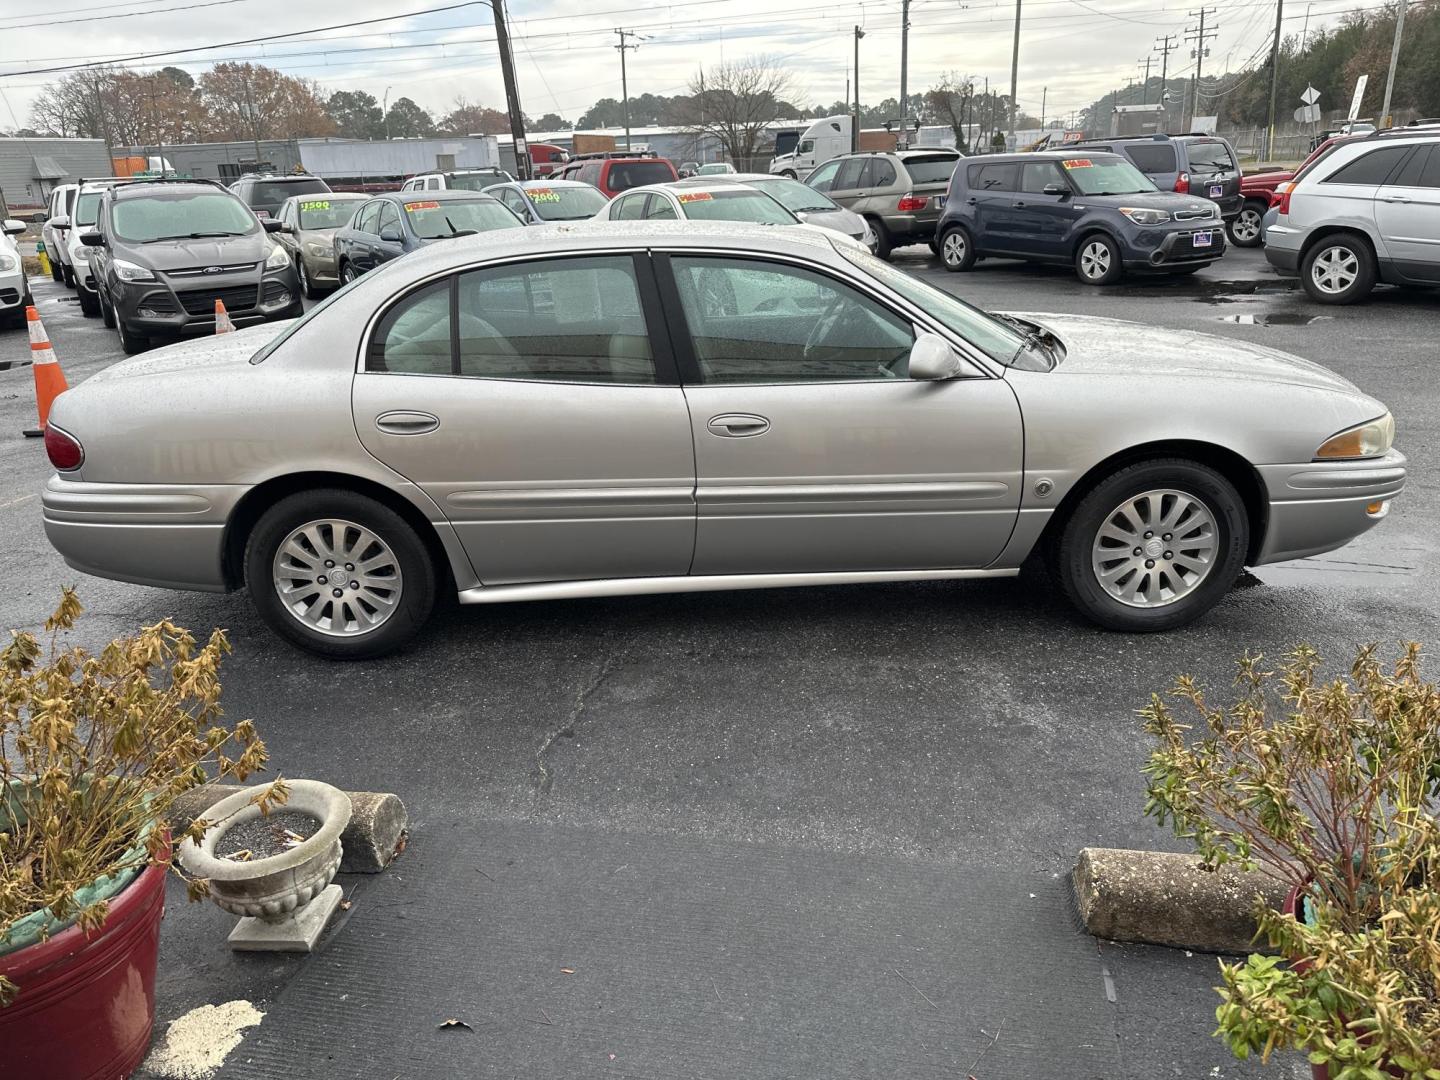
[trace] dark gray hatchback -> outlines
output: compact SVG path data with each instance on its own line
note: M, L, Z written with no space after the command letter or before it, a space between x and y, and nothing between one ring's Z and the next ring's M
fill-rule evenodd
M303 311L297 274L290 256L266 234L281 223L260 221L245 203L217 183L201 180L143 180L112 188L104 193L95 230L81 239L92 252L90 261L105 324L116 328L126 354L146 349L152 337L214 332L217 299L237 326L297 316Z

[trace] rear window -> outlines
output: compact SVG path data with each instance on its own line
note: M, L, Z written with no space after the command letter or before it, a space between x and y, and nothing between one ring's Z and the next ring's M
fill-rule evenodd
M676 179L673 170L668 163L656 160L640 162L619 162L611 164L606 185L613 191L617 192L640 186L664 182Z
M1227 143L1217 140L1193 141L1186 146L1191 171L1208 172L1232 171L1237 167Z
M263 209L273 213L289 196L316 193L329 193L329 186L322 180L313 178L292 180L255 182L251 187L247 202L254 209Z
M453 174L448 178L448 186L452 189L458 190L481 191L498 184L510 182L512 178L505 172L489 173Z
M1174 173L1177 169L1177 160L1174 146L1166 144L1142 144L1127 147L1128 155L1136 167L1146 173Z
M917 184L934 183L948 183L959 159L958 155L948 154L938 155L910 156L903 159L903 163L913 182Z

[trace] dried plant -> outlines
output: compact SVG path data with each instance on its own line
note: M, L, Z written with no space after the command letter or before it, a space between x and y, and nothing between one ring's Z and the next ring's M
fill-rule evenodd
M81 903L79 892L99 879L155 863L173 866L164 822L177 796L199 784L226 776L242 781L265 764L266 752L249 719L227 727L221 720L219 667L230 646L220 629L201 647L189 632L166 620L111 642L96 655L62 644L61 635L73 628L83 609L73 589L64 589L59 606L46 623L48 650L30 633L15 633L0 653L0 792L8 791L8 803L0 803L0 948L21 918L46 910L58 925L72 922L88 930L100 927L108 911L107 902ZM266 811L286 800L286 785L278 779L252 799ZM198 839L212 822L197 820L182 835ZM191 899L208 894L206 881L188 881ZM17 989L0 977L0 1006Z
M1319 680L1320 656L1308 646L1295 649L1276 672L1263 669L1263 657L1247 655L1238 664L1239 699L1229 706L1213 706L1193 679L1181 676L1169 695L1186 703L1197 723L1181 724L1159 694L1142 713L1146 730L1158 743L1147 764L1147 813L1192 842L1208 867L1232 862L1251 870L1260 865L1298 888L1306 915L1296 919L1256 904L1260 931L1291 964L1264 955L1222 967L1219 1031L1239 1058L1287 1047L1305 1051L1339 1080L1385 1080L1393 1075L1440 1080L1440 828L1432 814L1440 771L1440 692L1419 675L1420 647L1412 642L1389 671L1382 667L1373 645L1360 650L1347 678Z

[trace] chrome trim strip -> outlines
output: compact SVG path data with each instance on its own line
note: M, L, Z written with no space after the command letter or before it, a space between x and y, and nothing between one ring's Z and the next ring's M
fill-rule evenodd
M1402 467L1379 469L1361 469L1338 471L1308 471L1296 473L1287 479L1287 487L1304 491L1329 490L1348 493L1356 489L1402 487L1406 479L1407 470Z
M123 491L110 493L56 491L52 489L42 492L42 503L45 513L59 517L103 515L188 515L203 514L212 508L211 502L202 496L193 494L166 494L158 492Z
M1001 482L969 482L931 483L791 485L782 482L724 486L700 486L696 497L703 507L707 504L827 502L832 501L865 502L923 500L927 501L982 500L1003 497L1009 492L1009 485Z
M446 504L458 508L488 510L527 510L594 506L608 509L653 505L689 507L694 505L694 488L687 482L685 487L582 487L506 489L481 489L454 491L445 496Z
M657 577L554 582L478 587L459 591L458 600L461 604L479 604L638 595L913 581L1016 577L1019 568L1005 569L960 569L719 575Z

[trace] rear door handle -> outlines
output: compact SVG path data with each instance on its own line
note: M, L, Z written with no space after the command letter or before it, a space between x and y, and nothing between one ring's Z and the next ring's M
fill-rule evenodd
M709 431L718 437L739 438L753 437L764 434L771 426L767 418L753 414L722 414L711 418L707 425Z
M1025 208L1028 204L1023 201L1017 201L1013 204L1015 208Z
M1382 197L1383 201L1394 203L1408 203L1413 202L1411 198L1405 196L1395 195Z
M417 411L391 411L382 414L375 419L375 425L378 430L386 433L398 435L418 435L432 432L440 426L440 419L431 414Z

